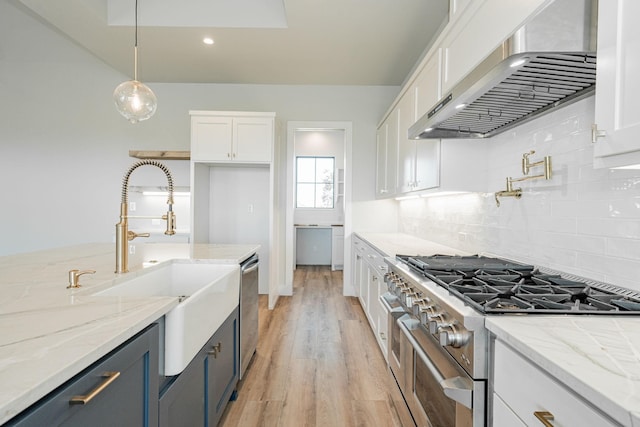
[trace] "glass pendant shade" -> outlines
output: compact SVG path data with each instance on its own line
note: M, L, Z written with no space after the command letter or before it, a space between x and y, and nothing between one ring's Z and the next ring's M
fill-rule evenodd
M157 106L157 98L151 89L143 83L135 80L126 81L117 86L113 94L114 102L119 113L132 123L136 123L150 118L155 113Z
M134 57L134 80L126 81L117 86L113 94L113 98L118 112L133 124L150 118L155 113L157 106L157 98L150 88L138 80L138 1L136 0L134 12L135 26Z

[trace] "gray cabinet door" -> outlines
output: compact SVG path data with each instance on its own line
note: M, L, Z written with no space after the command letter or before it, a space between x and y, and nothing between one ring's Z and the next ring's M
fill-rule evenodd
M205 367L207 402L207 426L211 427L217 425L229 400L234 396L239 376L239 340L238 309L236 309L216 332L205 348L207 358Z
M178 375L167 380L159 400L159 427L179 427L183 426L194 427L213 427L217 425L230 399L234 394L239 376L239 309L236 308L183 371Z
M158 327L154 324L64 384L20 415L8 422L6 426L67 426L72 427L101 426L136 426L155 427L158 422ZM104 388L92 398L88 398L92 391L98 390L106 384ZM78 397L85 397L86 403L73 403Z
M203 374L206 357L200 352L187 366L180 374L174 377L159 399L159 427L170 427L185 426L194 427L205 426L205 379Z

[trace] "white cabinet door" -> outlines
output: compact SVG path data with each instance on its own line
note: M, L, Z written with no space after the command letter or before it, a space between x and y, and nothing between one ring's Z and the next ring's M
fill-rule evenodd
M396 108L390 115L387 121L388 125L387 138L387 159L386 168L387 196L393 196L397 194L398 190L396 185L398 172L398 148L399 140L398 117L398 111Z
M535 413L548 412L553 416L552 425L560 427L583 426L613 427L617 424L610 420L600 413L597 408L599 402L587 402L533 364L500 341L496 340L494 356L494 391L525 425L542 425ZM502 427L502 424L494 423L494 427Z
M493 393L492 418L491 426L496 427L506 426L513 427L527 427L516 415L504 402L496 393Z
M640 165L640 92L640 81L638 77L640 70L640 26L637 21L640 16L640 3L636 0L608 0L599 2L598 11L598 48L595 121L598 130L604 131L605 135L597 139L594 146L594 167L614 167L634 165Z
M201 113L192 115L191 124L192 128L191 137L191 157L193 161L204 162L220 162L271 163L272 157L274 134L274 117L235 117L225 112Z
M416 147L415 186L414 190L424 190L438 187L440 183L440 150L441 140L423 139L415 141Z
M425 63L425 65L416 79L415 84L416 110L416 119L420 118L430 110L441 98L441 72L442 48L437 48L429 59Z
M408 129L416 122L415 91L413 87L406 91L398 104L398 128L399 132L398 145L398 163L397 188L399 193L406 193L415 190L416 184L415 166L416 164L416 141L408 138Z
M460 16L452 24L447 35L443 41L443 77L442 82L444 95L467 74L524 23L526 19L551 0L476 0L460 12Z
M331 262L331 266L332 270L342 270L344 262L344 227L332 227L332 239Z
M234 148L232 156L234 161L259 162L270 162L272 157L273 123L273 119L249 118L233 118L233 138Z
M387 197L388 190L387 187L387 157L388 159L387 148L388 129L389 127L386 120L377 131L376 136L376 154L377 158L376 171L376 198L382 198Z
M417 85L407 91L398 104L398 125L399 129L398 164L398 180L397 185L398 193L405 193L433 188L439 185L440 145L440 140L416 140L408 138L408 129L416 122L416 100L419 94ZM431 96L432 100L436 96Z
M191 134L191 159L197 161L230 161L232 153L232 136L233 132L232 125L232 118L228 117L224 117L208 116L204 117L198 116L193 116L191 125L192 129Z

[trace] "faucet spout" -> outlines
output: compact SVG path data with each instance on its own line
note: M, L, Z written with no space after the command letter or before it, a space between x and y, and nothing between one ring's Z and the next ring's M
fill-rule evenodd
M128 230L128 219L133 217L128 216L128 194L129 180L130 176L134 170L141 166L147 165L159 167L165 173L168 184L168 209L166 215L161 216L167 223L165 235L175 235L175 215L172 208L173 204L173 179L169 170L165 165L154 160L141 160L130 167L123 178L121 203L120 208L120 220L116 225L116 273L124 273L128 272L128 241L135 239L137 237L148 237L149 233L135 233Z
M517 199L520 199L522 195L522 188L513 188L513 184L514 180L509 177L506 181L506 190L495 192L495 199L497 207L500 207L499 197L513 197Z

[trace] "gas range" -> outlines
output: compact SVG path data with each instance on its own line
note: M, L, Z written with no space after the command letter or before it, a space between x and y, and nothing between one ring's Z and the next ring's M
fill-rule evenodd
M539 269L533 266L503 259L476 255L468 256L451 256L447 255L417 256L398 255L396 258L417 273L446 289L453 295L480 312L487 314L523 313L532 314L583 314L636 315L640 314L640 293L618 287L577 278L569 278L565 275Z
M452 256L448 255L416 256L399 255L385 260L390 268L385 280L390 294L406 312L415 319L416 327L432 338L475 379L486 379L488 371L487 357L489 348L488 333L484 325L485 317L489 315L529 314L562 315L570 314L583 315L640 315L640 293L606 284L591 281L504 259L476 255L470 256Z

